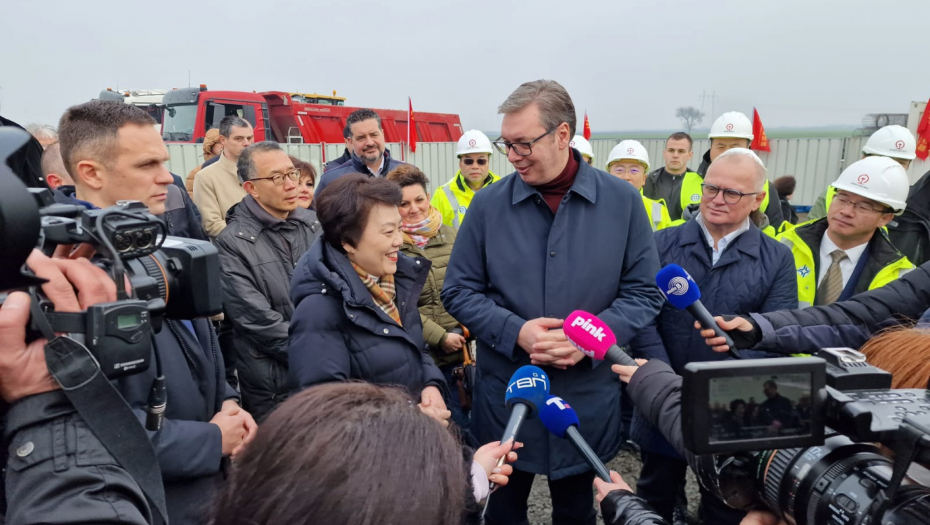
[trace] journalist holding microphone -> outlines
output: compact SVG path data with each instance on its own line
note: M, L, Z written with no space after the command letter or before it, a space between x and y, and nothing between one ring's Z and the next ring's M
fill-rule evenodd
M588 165L569 144L575 133L576 110L565 88L553 81L541 80L521 84L498 109L503 116L501 136L495 145L516 168L516 172L476 194L457 236L441 297L448 312L478 337L478 371L472 409L472 428L478 443L500 439L509 415L504 401L509 379L518 368L531 364L543 367L555 391L576 403L581 434L601 460L611 460L620 448L619 388L608 366L592 361L570 344L561 329L564 317L577 308L597 313L614 330L622 346L655 317L662 299L653 282L659 266L651 229L638 191L630 184ZM527 500L535 474L547 475L553 502L553 525L596 523L591 488L595 474L569 442L551 437L537 420L526 420L517 439L525 444L509 483L489 499L486 524L527 524Z

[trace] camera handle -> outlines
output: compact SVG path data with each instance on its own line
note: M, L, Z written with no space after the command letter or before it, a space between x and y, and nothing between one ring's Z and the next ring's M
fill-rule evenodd
M114 421L138 421L135 415L112 384L104 376L97 361L86 347L69 337L57 336L40 306L34 288L31 293L31 316L34 323L48 341L45 347L46 364L50 372L85 423L117 461L135 480L153 508L153 514L159 523L167 523L166 501L160 469L151 440L140 424L121 424L117 432Z

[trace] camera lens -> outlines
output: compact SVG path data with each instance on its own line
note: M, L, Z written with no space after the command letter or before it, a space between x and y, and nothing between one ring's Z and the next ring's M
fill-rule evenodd
M133 244L133 240L131 236L120 233L116 233L113 238L113 244L115 248L118 252L125 252L132 248Z

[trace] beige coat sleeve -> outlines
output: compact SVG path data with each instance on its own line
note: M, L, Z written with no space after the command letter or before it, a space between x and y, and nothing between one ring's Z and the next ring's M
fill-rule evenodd
M203 220L203 226L207 233L211 238L215 238L225 229L226 225L225 218L221 211L212 177L204 177L201 172L194 180L194 194L193 199L201 213Z

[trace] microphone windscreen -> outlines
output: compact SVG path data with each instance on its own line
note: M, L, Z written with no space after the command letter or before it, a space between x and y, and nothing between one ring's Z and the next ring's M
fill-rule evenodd
M511 377L505 396L505 404L509 409L515 403L521 402L530 406L534 415L545 400L549 393L549 377L541 368L531 365L525 365L517 370Z
M564 439L567 429L572 426L581 427L576 413L571 406L559 397L550 395L540 409L539 417L544 426L553 434Z
M606 353L611 346L616 344L616 338L608 326L596 316L587 312L576 310L567 316L563 324L563 331L567 339L577 348L589 357L599 360L603 360Z
M701 298L701 295L698 286L687 272L681 266L674 264L669 264L660 270L656 276L656 283L669 302L677 309L685 309Z

